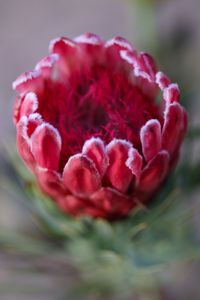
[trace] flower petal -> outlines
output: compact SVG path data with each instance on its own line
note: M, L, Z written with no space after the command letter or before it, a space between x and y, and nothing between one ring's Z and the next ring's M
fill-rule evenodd
M147 123L142 127L140 132L140 136L142 147L143 154L147 162L151 160L153 157L157 155L161 148L161 126L159 121L155 119L150 119L152 120L147 121Z
M82 152L84 154L88 157L94 162L96 167L99 172L100 175L103 176L108 166L108 158L105 147L103 142L100 138L96 138L92 137L91 139L87 140L84 144Z
M132 51L134 50L131 44L125 39L122 37L118 36L116 37L115 37L109 40L105 43L105 48L110 49L108 48L112 48L118 50L118 51L123 50L127 50Z
M58 203L59 206L63 211L68 213L74 216L78 216L88 215L97 218L97 217L106 218L106 212L98 208L91 204L91 202L85 199L81 199L77 197L71 195L67 195L69 196L59 198Z
M76 154L78 155L71 156L65 166L63 173L63 179L64 183L66 186L74 195L82 197L86 197L93 193L100 188L101 185L100 176L92 160L90 159L85 155L81 154Z
M20 114L21 106L24 100L25 95L24 97L24 95L19 95L16 99L14 104L13 111L13 121L15 125L19 122L21 116Z
M64 58L66 59L67 55L72 52L76 51L76 43L74 43L74 41L68 38L64 37L58 37L60 38L53 39L50 43L49 48L49 52L52 53L56 53L60 55Z
M84 200L71 195L69 195L65 197L60 197L57 202L59 206L62 210L75 216L76 216L80 215L87 206L87 202L85 203L84 204Z
M136 185L139 182L141 173L143 160L142 157L137 150L132 147L129 150L128 154L128 158L125 164L131 170L134 175L136 179Z
M32 113L34 114L30 114L28 117L28 126L27 126L28 128L27 133L29 137L29 139L37 127L43 123L42 116L38 113Z
M179 102L180 100L180 91L178 85L173 83L174 84L171 84L167 87L164 89L164 92L163 97L167 104L168 105L174 102Z
M160 70L158 73L157 71L156 78L156 82L160 89L163 90L169 86L170 82L169 78L162 72Z
M151 55L147 53L143 52L141 52L140 55L140 57L145 67L145 68L152 78L153 80L155 77L155 75L157 71L157 69L155 61Z
M131 68L130 78L134 83L136 85L149 97L150 97L154 98L157 93L157 86L153 77L143 60L137 53L133 51L121 50L120 55L124 62L126 62Z
M50 76L52 71L53 67L58 60L59 59L59 55L56 53L54 53L50 55L45 57L40 61L39 61L35 67L35 70L40 71L41 71L42 75L47 78L48 77Z
M102 64L104 61L104 49L103 47L104 43L102 39L97 35L90 33L85 33L75 38L74 40L77 44L80 52L79 60L86 71L87 68L88 72L91 72L91 65L98 64Z
M59 37L61 38L57 38L51 41L49 47L49 52L51 53L58 54L59 56L58 64L59 68L60 71L63 76L68 75L71 68L75 66L77 63L77 57L78 53L77 44L72 40L65 37Z
M74 41L77 43L84 44L97 45L101 45L103 41L101 39L98 35L91 33L87 33L83 34L75 38Z
M128 51L126 50L136 53L136 52L132 47L130 43L125 39L121 37L114 37L106 42L105 45L105 55L107 64L109 64L110 68L114 69L112 70L121 69L124 73L125 67L124 62L121 56L121 51ZM130 70L131 68L127 64L126 68Z
M167 151L162 150L151 160L143 170L142 172L140 181L138 189L143 193L148 192L146 193L150 193L153 191L157 188L164 178L167 172L169 163L169 155Z
M173 103L168 106L166 111L165 114L165 118L162 135L162 145L163 149L168 150L170 154L173 153L173 152L176 147L180 131L185 121L184 120L183 110L181 106L177 103Z
M57 170L58 168L60 155L61 145L61 138L59 132L51 125L47 123L43 123L39 126L38 126L34 132L31 137L31 149L35 159L40 167L45 168L52 170Z
M17 145L19 153L26 164L31 170L34 170L35 164L35 160L32 154L30 147L30 139L29 139L27 131L28 131L28 118L25 116L23 116L20 120L16 126L17 136Z
M19 76L13 83L13 89L14 89L21 93L21 92L26 93L24 92L29 92L33 91L36 92L41 90L43 85L43 82L41 76L41 71L39 70L33 70L35 71L26 72Z
M107 187L103 187L100 189L90 197L91 201L98 207L106 211L108 215L108 219L113 219L117 217L126 215L131 209L135 205L135 201L134 201L127 196L111 188Z
M60 174L54 171L42 168L38 167L40 168L37 168L37 173L38 179L41 189L51 197L52 197L56 199L58 197L64 196L69 193L68 192L66 188L64 187Z
M109 143L107 147L107 151L109 159L109 165L106 174L113 187L122 192L126 192L128 188L133 177L131 170L127 167L126 162L128 158L128 154L129 150L132 146L130 143L124 140L116 139L114 139Z
M152 81L150 76L147 72L147 70L137 53L135 51L121 50L120 53L120 55L124 61L125 61L134 68L133 69L133 70L135 77L141 77L144 79L145 79L150 82Z
M20 113L21 116L26 115L24 116L28 116L36 111L38 107L38 99L36 94L32 92L30 92L26 94L23 102L21 106Z

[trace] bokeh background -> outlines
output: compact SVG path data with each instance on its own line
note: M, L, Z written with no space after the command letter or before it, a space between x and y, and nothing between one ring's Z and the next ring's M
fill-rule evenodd
M153 54L156 58L160 69L168 73L173 80L179 82L184 92L184 104L190 108L190 126L200 126L200 120L199 116L200 104L200 0L74 0L16 0L0 0L0 152L0 235L5 238L15 238L15 234L22 234L27 233L31 236L43 236L36 223L34 218L24 204L22 196L13 191L4 178L6 173L11 177L4 158L7 150L12 150L15 144L15 132L12 123L12 107L15 95L11 87L12 82L20 73L33 68L36 62L47 53L49 41L55 37L62 36L74 37L84 32L93 32L106 39L119 35L130 39L138 50L144 50ZM42 260L23 258L12 252L12 247L7 251L2 247L0 241L0 300L47 300L54 300L61 299L60 292L70 284L72 277L76 278L75 272L67 261L64 268L60 262L50 260L46 257ZM154 299L179 300L200 300L200 291L198 282L200 268L196 265L191 264L171 271L175 280L161 292L162 296L145 296L144 300ZM198 160L200 147L197 141L193 147L192 157L187 157L194 162ZM195 190L192 201L198 201L199 191ZM35 275L29 273L29 269L34 267L37 271ZM197 231L200 230L200 224L197 224ZM94 295L93 300L101 299ZM22 238L18 243L24 243ZM18 299L17 293L21 293Z

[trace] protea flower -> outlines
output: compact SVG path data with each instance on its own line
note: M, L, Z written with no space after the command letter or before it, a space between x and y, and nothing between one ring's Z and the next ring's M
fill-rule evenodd
M117 37L105 42L93 34L84 34L72 40L64 37L53 40L50 44L50 55L42 59L36 66L34 70L23 74L13 83L13 88L19 92L14 109L14 120L17 132L17 147L23 160L36 176L41 189L51 197L66 212L74 216L87 215L104 218L111 220L124 217L140 203L144 203L152 197L166 177L176 164L181 146L187 127L187 118L185 110L179 103L179 89L177 84L171 83L166 75L157 71L153 58L148 54L143 52L138 54L127 40Z

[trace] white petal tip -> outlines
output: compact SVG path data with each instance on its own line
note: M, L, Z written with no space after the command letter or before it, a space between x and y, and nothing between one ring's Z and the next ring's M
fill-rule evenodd
M22 84L30 80L32 80L40 76L41 75L41 71L39 70L34 70L29 72L28 72L21 75L13 82L12 87L15 90Z

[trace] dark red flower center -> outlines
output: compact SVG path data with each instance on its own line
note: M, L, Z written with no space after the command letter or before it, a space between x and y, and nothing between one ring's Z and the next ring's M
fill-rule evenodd
M62 138L62 145L60 167L61 171L70 156L81 151L83 145L86 140L93 136L98 136L108 144L114 138L126 139L133 143L134 146L140 149L139 130L145 124L147 120L154 118L161 119L159 109L152 97L142 91L137 85L132 83L127 72L127 71L103 65L97 64L88 69L82 67L81 70L72 72L63 80L56 81L52 79L46 79L44 91L39 102L39 111L44 119L58 129Z

